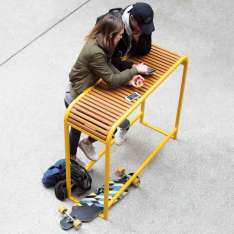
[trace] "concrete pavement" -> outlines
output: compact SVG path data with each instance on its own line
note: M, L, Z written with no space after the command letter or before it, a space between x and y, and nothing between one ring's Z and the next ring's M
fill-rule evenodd
M155 11L156 30L153 36L153 41L165 47L189 56L190 61L179 134L177 141L170 141L141 175L141 187L130 191L127 197L111 209L108 222L98 218L91 223L82 225L80 233L109 233L113 234L126 233L179 233L234 233L234 185L233 104L234 93L233 68L234 53L233 44L234 31L232 24L234 3L230 1L176 1L146 1L151 4ZM81 48L84 37L93 25L97 16L114 7L125 6L135 1L101 1L95 0L85 1L63 0L57 1L53 0L37 2L26 0L17 2L10 0L0 2L1 19L0 24L0 77L1 81L0 90L0 132L1 160L0 167L1 189L0 202L1 206L0 219L0 233L17 233L21 234L38 233L64 233L59 226L60 216L56 210L61 203L54 196L53 190L46 190L41 183L42 173L56 160L64 157L63 126L63 115L64 111L63 96L69 72ZM159 140L160 136L137 124L131 130L127 141L123 146L113 146L112 171L121 164L130 170L134 170ZM181 71L177 71L157 92L153 94L147 103L146 118L152 123L167 129L173 124ZM94 188L102 184L103 160L94 167L92 174ZM66 201L64 205L71 206L71 202ZM101 144L97 143L97 147L101 149ZM73 229L68 233L76 233Z

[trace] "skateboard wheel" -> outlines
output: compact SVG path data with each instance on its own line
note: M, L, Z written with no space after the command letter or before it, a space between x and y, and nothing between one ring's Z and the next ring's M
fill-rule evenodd
M62 214L65 214L67 210L67 208L60 206L62 207L59 207L58 211Z
M140 179L138 178L134 179L135 180L131 183L136 187L139 187L140 183Z
M125 168L123 167L118 167L116 170L116 175L119 176L123 176L125 173Z
M79 219L77 219L73 221L73 225L75 229L79 229L82 223Z

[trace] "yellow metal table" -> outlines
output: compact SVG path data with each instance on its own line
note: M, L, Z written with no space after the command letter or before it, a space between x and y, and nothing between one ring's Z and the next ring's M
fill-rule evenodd
M186 78L188 63L188 58L185 56L181 56L176 53L163 48L157 45L152 45L152 49L148 55L138 58L132 57L128 60L138 63L142 62L151 67L156 69L156 73L145 79L144 87L136 88L125 86L115 90L110 90L103 82L99 82L94 86L89 88L73 101L65 112L64 123L65 148L66 170L66 183L69 200L79 203L78 199L72 195L71 188L70 156L69 141L69 127L72 127L82 132L103 143L105 147L99 154L99 158L105 155L104 195L104 208L102 217L108 219L108 211L115 201L143 170L171 138L176 139L178 131L181 110ZM140 106L140 110L131 121L132 126L139 118L139 122L145 126L155 130L165 136L159 144L149 155L121 189L113 198L112 200L108 201L109 184L110 176L110 171L111 147L114 143L113 135L116 129L120 124L124 120ZM169 133L144 121L145 100L169 77L169 75L182 64L183 70L178 105L174 127ZM124 98L134 92L138 92L141 96L137 101L130 102ZM96 162L91 161L86 167L89 171Z

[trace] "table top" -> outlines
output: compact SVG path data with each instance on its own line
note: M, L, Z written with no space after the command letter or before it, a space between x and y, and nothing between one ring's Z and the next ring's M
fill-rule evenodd
M182 61L184 57L179 55L176 53L162 48L156 45L152 45L150 53L142 57L130 57L129 60L135 63L140 63L142 62L152 68L156 69L156 73L145 77L144 85L138 89L131 86L124 86L117 89L111 89L102 81L87 90L76 99L70 106L67 111L66 118L67 116L67 122L72 126L89 135L102 142L106 141L108 134L113 133L117 126L141 104L169 75ZM131 101L126 100L126 97L134 92L138 92L140 96L137 100Z

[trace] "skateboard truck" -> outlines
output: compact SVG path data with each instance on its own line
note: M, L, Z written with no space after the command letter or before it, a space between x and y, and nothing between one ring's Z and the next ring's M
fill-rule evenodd
M67 208L63 207L59 207L58 211L63 215L66 217L67 217L67 222L72 223L74 227L74 228L78 230L80 227L82 223L79 219L74 219L71 215L67 213Z
M116 175L122 178L129 178L134 174L132 173L126 174L126 169L123 167L121 166L117 168L115 172ZM133 180L132 185L136 187L139 187L140 183L140 179L138 176Z

